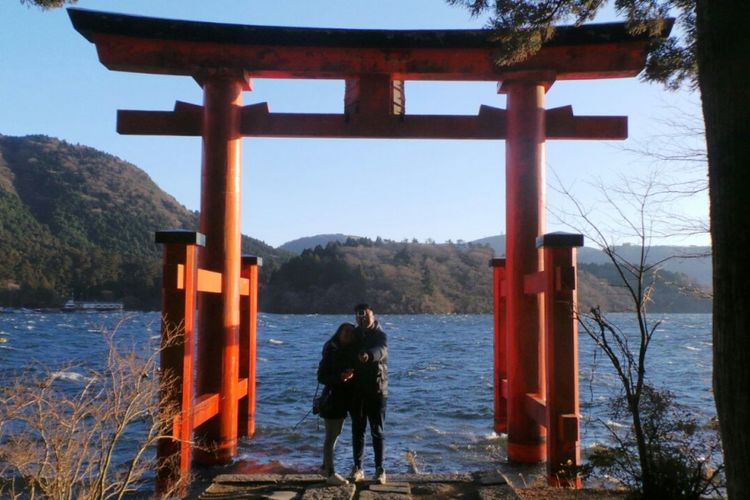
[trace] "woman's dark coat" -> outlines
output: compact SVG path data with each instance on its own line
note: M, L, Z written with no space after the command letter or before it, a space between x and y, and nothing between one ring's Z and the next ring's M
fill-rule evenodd
M320 417L332 419L345 418L349 408L354 392L354 384L352 379L346 382L341 382L341 374L347 370L355 368L358 350L356 345L341 347L334 336L324 344L322 354L317 373L318 382L324 385L330 393L328 404L321 408Z

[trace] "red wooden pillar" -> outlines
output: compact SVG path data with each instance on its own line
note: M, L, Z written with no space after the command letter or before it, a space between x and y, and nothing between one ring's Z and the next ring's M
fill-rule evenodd
M170 419L165 432L173 438L162 438L157 443L157 493L166 494L177 481L181 481L181 488L186 487L190 469L192 432L193 380L193 357L195 345L195 320L197 285L197 247L205 245L205 237L200 233L184 231L165 231L156 233L155 243L164 244L160 368L160 416Z
M255 429L256 385L257 351L257 320L258 298L258 281L259 269L262 265L262 258L254 256L242 256L242 278L248 279L248 295L241 300L240 323L240 377L247 379L247 397L240 400L238 425L240 436L253 437Z
M496 433L507 432L507 367L506 326L506 303L504 295L505 281L505 259L492 259L491 264L493 271L494 323L494 374L493 378L494 390L494 429Z
M535 245L536 237L544 233L545 184L544 180L545 122L544 95L554 77L538 72L507 74L499 91L507 95L506 184L506 276L508 379L508 457L512 462L533 463L546 460L545 429L527 414L525 407L526 393L544 394L544 377L541 304L536 294L524 294L524 276L539 271L541 267L540 257Z
M247 80L238 75L217 74L199 78L204 90L202 129L203 142L200 229L207 237L207 244L199 259L201 268L222 273L221 294L202 294L200 304L200 334L198 364L198 394L219 393L219 414L199 429L196 438L210 452L196 451L196 459L202 463L226 463L236 454L238 413L237 386L239 367L239 311L241 235L240 228L241 137L239 132L242 91L247 88Z
M579 408L578 326L574 314L577 303L576 284L576 247L583 246L583 236L579 234L551 233L537 238L537 246L543 250L545 272L547 276L544 294L546 316L545 320L547 371L548 453L547 471L549 483L556 486L581 487L580 477L570 474L574 466L580 465Z

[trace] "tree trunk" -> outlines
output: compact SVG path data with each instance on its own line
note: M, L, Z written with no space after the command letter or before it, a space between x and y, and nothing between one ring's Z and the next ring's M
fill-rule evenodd
M655 485L652 471L650 450L647 448L646 439L641 420L641 413L640 398L636 399L636 395L628 396L628 405L632 416L633 424L633 430L636 440L641 471L641 491L643 499L653 498L653 493Z
M711 209L711 231L713 244L714 315L713 320L714 372L714 390L724 450L729 498L750 498L750 262L747 257L750 246L750 108L750 3L746 0L697 0L697 33L699 77L706 131Z

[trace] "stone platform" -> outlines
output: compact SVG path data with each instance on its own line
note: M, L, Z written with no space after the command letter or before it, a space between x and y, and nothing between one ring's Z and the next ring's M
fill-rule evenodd
M465 499L494 500L518 499L505 474L499 471L490 472L450 474L388 474L388 484L380 485L369 480L342 486L327 486L323 476L314 474L225 474L215 477L209 487L196 498L203 500L243 499L261 500L399 500L422 499Z

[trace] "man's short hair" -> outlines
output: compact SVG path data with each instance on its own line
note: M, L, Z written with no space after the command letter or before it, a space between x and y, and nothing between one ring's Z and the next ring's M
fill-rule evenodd
M354 313L368 310L372 310L372 309L369 304L365 303L359 303L361 304L357 304L354 308Z

